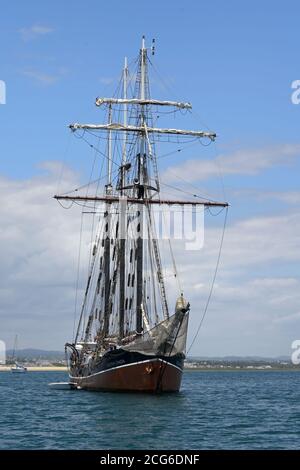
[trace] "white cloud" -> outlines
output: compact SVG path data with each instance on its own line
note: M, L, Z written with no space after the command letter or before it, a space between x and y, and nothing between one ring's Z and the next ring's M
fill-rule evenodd
M44 25L36 24L26 28L25 27L20 29L19 32L23 41L28 41L36 38L40 36L44 36L45 35L54 32L53 28Z
M49 74L41 71L34 68L28 68L24 70L21 71L22 75L23 75L32 79L36 82L37 82L44 85L51 85L55 83L67 73L66 69L62 67L60 67L53 72L55 73Z
M248 199L254 199L259 201L274 200L280 201L285 203L289 205L300 205L300 191L293 190L281 191L272 191L268 190L250 189L244 188L242 189L232 189L230 192L230 196L232 197Z
M269 193L269 196L282 201L289 204L295 204L299 205L300 203L300 191L288 191L284 192L271 192L266 194L266 196L267 198Z
M300 317L300 312L295 312L297 313L294 313L280 317L280 318L275 319L275 322L280 323L287 323L285 322L296 324L294 323L299 323Z
M254 217L229 224L226 231L220 266L214 291L204 323L191 354L196 355L271 355L290 354L290 344L299 334L297 314L299 310L300 298L300 281L298 268L300 261L300 211L279 214L275 216ZM218 254L222 222L220 218L219 229L211 228L209 216L206 220L205 241L204 249L197 252L183 251L183 245L176 241L174 248L180 278L186 295L191 303L190 342L198 325L206 304ZM176 295L174 282L173 297Z
M76 274L80 223L78 210L63 210L52 197L57 191L57 183L58 163L53 162L44 164L44 169L53 170L42 176L23 181L0 178L1 207L0 211L2 223L0 230L0 252L1 260L0 271L1 285L0 326L1 336L9 345L17 332L21 337L20 346L36 345L38 347L58 348L63 346L65 340L71 338L74 309L74 289ZM78 177L70 171L64 172L63 186L73 188L78 185ZM84 260L85 250L83 250L82 259Z
M270 192L266 191L261 193L257 196L261 199L265 199L269 198L276 199L285 203L295 205L299 205L300 203L300 191L268 191Z
M27 77L32 78L36 81L46 85L50 85L54 83L58 80L58 76L46 74L38 71L36 70L30 69L32 70L26 70L22 71L22 74Z
M111 77L100 77L99 82L103 85L107 86L112 84L113 82L114 84L115 79Z
M254 175L268 168L282 164L286 165L292 163L296 158L300 156L300 144L281 144L281 145L265 147L264 148L239 150L231 154L219 156L213 160L208 160L194 159L185 161L183 164L167 168L162 175L162 181L169 182L176 180L176 175L180 175L180 177L191 182L205 180L218 176L222 173L224 175L237 175L241 174L248 175Z

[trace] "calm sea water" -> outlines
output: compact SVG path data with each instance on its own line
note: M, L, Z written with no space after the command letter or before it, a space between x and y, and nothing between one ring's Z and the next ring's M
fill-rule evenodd
M182 390L179 394L155 396L150 395L99 393L95 392L52 390L46 385L50 382L68 380L64 372L31 372L22 375L0 372L0 449L208 449L300 449L300 372L194 372L184 373Z

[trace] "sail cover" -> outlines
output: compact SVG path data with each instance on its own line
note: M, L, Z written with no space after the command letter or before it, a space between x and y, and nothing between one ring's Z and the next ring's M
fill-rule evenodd
M127 345L121 348L127 351L136 352L147 355L164 355L173 356L184 351L185 351L186 343L188 320L188 312L184 312L179 309L175 314L168 319L163 321L153 328Z

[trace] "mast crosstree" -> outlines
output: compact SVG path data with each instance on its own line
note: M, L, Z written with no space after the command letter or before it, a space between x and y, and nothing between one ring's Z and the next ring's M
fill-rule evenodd
M69 125L70 129L74 131L81 129L86 130L103 130L121 132L139 133L143 135L146 131L144 126L135 126L129 125L125 126L119 123L99 124L83 124L75 123ZM147 132L150 133L188 136L192 136L202 138L208 138L213 141L216 137L216 133L203 131L190 130L183 130L170 128L159 128L147 127Z

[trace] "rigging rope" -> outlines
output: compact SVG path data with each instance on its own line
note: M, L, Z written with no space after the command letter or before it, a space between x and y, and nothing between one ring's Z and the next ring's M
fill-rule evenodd
M170 238L168 239L169 243L169 246L172 260L174 272L174 274L173 274L177 281L178 285L179 292L180 294L183 292L179 276L178 275L177 266L176 268L176 263L172 246Z
M201 328L206 315L208 310L214 287L220 262L221 255L223 244L225 232L227 221L228 211L228 207L226 207L226 209L222 233L219 250L217 260L216 266L213 277L208 297L203 314L200 321L197 329L189 348L187 352L187 354L189 353L191 349L194 344L197 337Z
M225 201L226 199L226 194L224 180L224 176L220 162L218 158L217 159L218 153L220 154L217 149L217 143L215 142L214 148L215 156L215 160L221 182L222 190L222 195Z
M81 253L81 243L82 239L83 223L83 213L81 213L81 224L80 229L79 244L79 248L77 264L77 274L75 288L75 298L74 311L73 328L73 332L72 337L74 343L75 337L75 328L77 313L78 294L79 276L80 267Z
M174 186L162 182L161 184L164 186L171 188L179 192L181 192L185 194L190 195L196 198L201 199L212 202L217 202L216 200L202 196L190 192Z
M63 154L63 156L61 164L61 168L57 184L57 188L56 193L57 195L60 191L61 185L64 174L64 172L66 168L66 158L69 152L71 141L71 134L69 134L65 150Z

